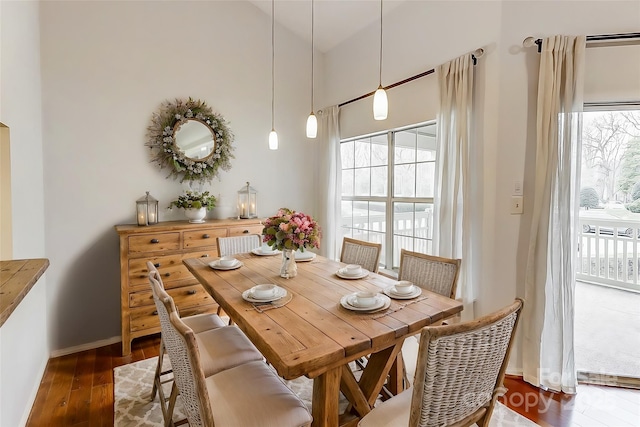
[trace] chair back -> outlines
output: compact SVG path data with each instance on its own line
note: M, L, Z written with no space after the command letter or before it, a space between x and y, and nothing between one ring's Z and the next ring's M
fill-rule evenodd
M409 426L429 427L458 425L463 426L472 425L477 422L478 426L487 426L497 399L503 390L502 384L517 325L523 305L522 299L516 299L514 303L496 312L470 322L441 326L426 326L421 332L416 373L413 391Z
M342 245L340 261L347 264L357 264L369 271L377 273L379 268L379 261L381 252L382 244L364 241L345 237Z
M219 256L227 256L236 254L249 252L254 249L261 247L261 236L257 234L246 234L248 235L243 235L227 237L217 237L217 247Z
M158 281L159 275L152 272L149 276L154 299L160 320L162 337L163 342L172 365L174 380L180 394L190 426L213 426L213 419L208 401L201 397L208 397L204 381L204 372L198 356L198 347L194 332L180 319L173 300L160 285Z
M455 298L461 260L440 257L409 251L402 248L400 258L400 264L398 280L404 280L409 281L422 288L450 298Z

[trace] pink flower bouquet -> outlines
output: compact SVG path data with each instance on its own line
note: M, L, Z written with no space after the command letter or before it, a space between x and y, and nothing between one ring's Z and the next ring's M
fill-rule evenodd
M320 244L321 232L320 227L312 217L303 213L296 212L286 208L281 208L276 215L268 218L265 222L265 226L263 232L263 241L275 250L304 250L312 247L319 248Z

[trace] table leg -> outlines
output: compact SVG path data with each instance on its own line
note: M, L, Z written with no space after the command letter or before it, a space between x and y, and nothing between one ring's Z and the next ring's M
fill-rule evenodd
M389 378L387 384L387 388L391 394L396 395L404 390L404 360L401 351L396 357L396 359L389 372Z
M313 384L312 407L312 414L313 418L312 427L337 427L339 420L339 401L341 373L342 367L337 367L326 372L315 378Z

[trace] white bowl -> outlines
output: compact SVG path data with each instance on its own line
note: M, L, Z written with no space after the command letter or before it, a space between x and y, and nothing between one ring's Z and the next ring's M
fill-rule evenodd
M219 259L218 264L223 267L229 267L234 266L237 260L234 257L230 256L224 256Z
M349 275L354 276L358 275L362 273L362 268L360 265L352 264L348 264L344 269L345 274Z
M262 285L257 285L252 288L251 294L257 299L264 299L272 297L275 295L276 285L272 284L260 284Z
M366 307L373 306L376 302L376 293L368 291L360 291L355 294L355 303L360 307Z
M412 282L406 281L399 281L399 282L395 284L394 288L396 293L401 295L405 295L409 294L414 291L414 286Z

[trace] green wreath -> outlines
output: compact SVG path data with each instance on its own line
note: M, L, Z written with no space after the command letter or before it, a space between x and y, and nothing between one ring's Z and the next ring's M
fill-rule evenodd
M146 145L150 147L152 154L152 160L158 163L161 168L167 168L171 171L167 177L177 178L182 176L181 181L198 181L203 183L209 181L218 176L220 170L228 171L231 167L231 159L236 158L232 153L234 136L223 117L219 114L213 112L205 102L190 98L186 100L164 101L158 112L153 114L151 124L148 128L148 141ZM199 121L207 125L212 131L214 142L214 151L204 159L196 160L190 158L175 144L174 135L174 129L185 123L190 119Z

